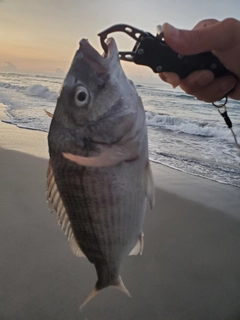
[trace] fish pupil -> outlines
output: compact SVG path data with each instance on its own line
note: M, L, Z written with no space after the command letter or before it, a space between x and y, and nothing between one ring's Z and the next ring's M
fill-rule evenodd
M78 93L77 98L78 100L82 102L86 100L87 94L86 93L82 91L83 92Z

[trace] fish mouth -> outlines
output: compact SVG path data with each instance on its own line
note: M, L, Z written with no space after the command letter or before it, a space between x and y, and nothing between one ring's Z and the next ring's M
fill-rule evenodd
M79 51L83 56L87 60L90 62L97 62L101 64L101 62L103 63L106 59L110 59L116 55L116 52L118 57L118 51L115 40L113 38L109 38L106 40L106 44L108 48L107 53L104 52L103 55L100 55L98 51L93 47L90 44L87 39L82 39L80 42L80 46Z
M108 49L106 54L106 52L103 53L103 57L106 58L108 58L113 54L118 51L115 40L113 39L115 38L108 38L105 43L106 43Z

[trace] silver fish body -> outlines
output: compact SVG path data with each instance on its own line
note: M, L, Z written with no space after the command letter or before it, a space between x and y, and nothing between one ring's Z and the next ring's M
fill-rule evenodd
M86 256L96 269L98 279L93 292L84 304L88 301L100 290L111 285L117 287L127 293L120 276L121 263L126 255L142 253L143 244L142 232L147 199L152 207L154 200L154 189L148 155L147 130L145 120L145 114L142 103L132 82L127 79L119 62L117 47L113 39L108 40L108 55L103 57L86 40L82 40L63 84L52 120L48 137L50 158L47 179L47 189L49 205L56 211L60 223L67 236L74 254L78 256Z

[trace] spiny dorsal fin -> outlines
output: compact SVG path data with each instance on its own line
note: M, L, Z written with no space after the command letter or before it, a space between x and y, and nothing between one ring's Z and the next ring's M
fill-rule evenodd
M72 251L76 256L81 257L85 256L84 254L77 243L71 226L71 222L69 220L65 207L63 203L56 184L50 161L49 162L47 174L47 199L49 206L50 209L55 211L57 215L59 223L60 224L62 229L67 237Z

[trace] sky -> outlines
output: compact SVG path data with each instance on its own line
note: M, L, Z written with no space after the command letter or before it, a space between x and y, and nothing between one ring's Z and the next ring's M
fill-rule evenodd
M97 34L112 25L120 23L125 23L154 34L157 25L168 22L179 28L190 29L202 19L213 18L221 20L230 16L240 20L240 0L133 0L111 0L4 0L0 0L0 72L24 72L43 74L63 75L68 69L79 42L82 38L86 38L97 50L102 51ZM123 66L126 74L139 79L154 79L155 76L151 70L146 67L137 66L132 63L124 62ZM113 34L120 50L132 50L134 43L127 35Z

